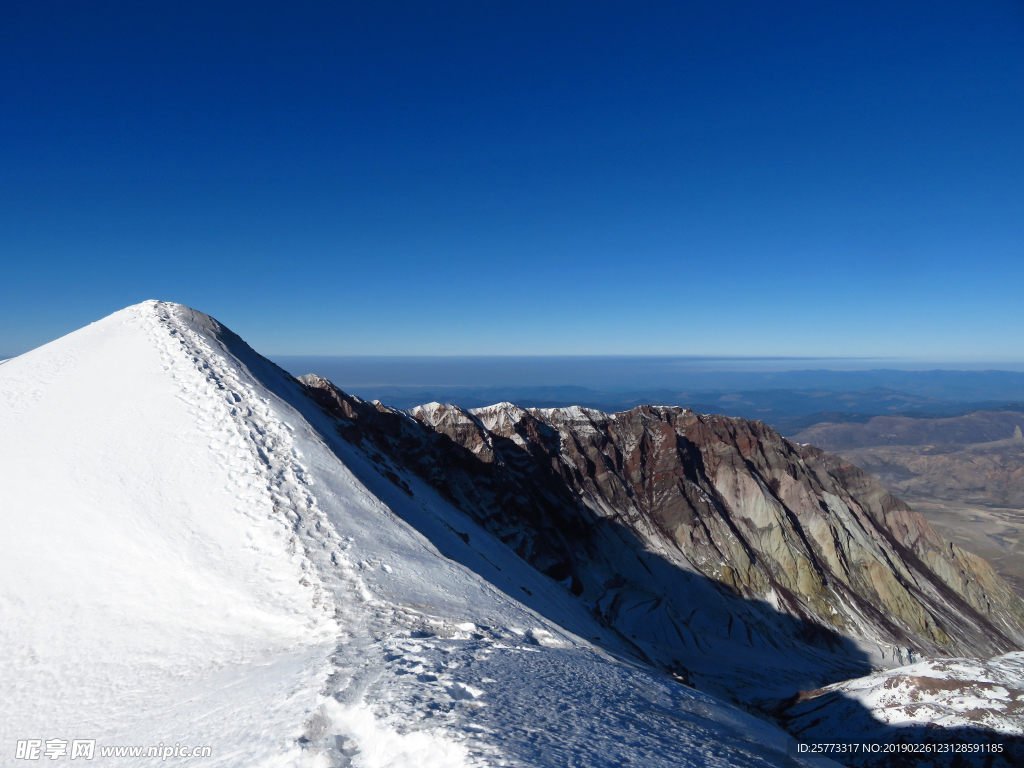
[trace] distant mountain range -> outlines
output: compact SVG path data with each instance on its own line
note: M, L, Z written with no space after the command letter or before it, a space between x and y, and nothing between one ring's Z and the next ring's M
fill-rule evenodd
M949 400L879 387L856 391L834 391L818 389L767 389L732 391L683 391L667 389L651 389L623 392L609 392L574 386L482 387L426 387L382 386L353 388L352 393L363 399L380 401L404 410L426 402L442 402L468 409L482 407L498 402L514 402L525 408L564 408L576 405L610 413L621 412L643 404L680 406L697 412L733 416L764 421L786 434L794 433L813 424L825 421L866 421L873 415L894 414L931 416L960 414L983 409L1024 409L1020 403L1011 400L983 401Z
M887 446L929 446L933 454L948 453L972 444L989 444L996 447L1004 441L1010 441L1005 447L1015 445L1014 440L1019 439L1024 420L1024 405L1017 404L997 410L977 410L969 413L940 417L911 416L903 415L863 417L855 419L825 418L792 436L794 440L813 444L825 450L838 453L863 448ZM833 414L818 414L827 417Z
M368 394L377 387L392 387L407 391L457 392L461 390L508 390L528 394L528 389L560 390L574 400L585 391L614 394L668 391L673 393L694 392L725 394L761 390L818 390L838 393L883 388L918 396L965 402L1024 400L1024 364L992 365L980 370L977 365L936 364L929 369L900 370L879 365L879 361L817 360L813 369L807 360L749 360L672 357L486 357L328 357L274 356L274 361L294 374L316 370L348 391Z
M353 393L384 386L453 392L460 387L522 389L532 387L554 388L567 386L611 393L655 391L726 393L770 389L824 390L836 392L857 391L880 387L916 395L957 401L1024 400L1024 363L992 364L982 368L976 364L943 364L896 367L877 360L848 360L748 359L622 356L530 357L502 356L450 357L328 357L274 356L274 361L293 373L317 371Z

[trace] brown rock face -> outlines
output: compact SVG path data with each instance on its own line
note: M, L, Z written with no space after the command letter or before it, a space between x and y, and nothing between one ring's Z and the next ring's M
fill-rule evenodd
M338 419L340 435L423 479L535 567L561 583L649 658L671 666L682 648L698 648L721 636L764 648L797 641L834 652L850 637L892 659L906 659L909 654L990 656L1024 647L1024 605L986 562L941 539L926 521L865 473L837 456L789 442L759 421L696 414L680 408L645 406L612 415L582 408L523 410L507 403L471 411L435 404L417 407L406 414L346 396L323 378L303 377L312 396Z

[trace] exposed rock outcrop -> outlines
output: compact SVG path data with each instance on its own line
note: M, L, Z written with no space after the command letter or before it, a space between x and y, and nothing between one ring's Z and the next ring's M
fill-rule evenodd
M671 667L681 648L745 634L752 647L796 642L838 653L850 637L889 663L912 661L914 654L988 656L1024 648L1024 606L986 562L941 539L926 521L861 470L838 457L787 441L764 424L737 418L698 415L682 408L644 406L613 415L581 408L525 410L507 403L470 411L434 403L402 412L346 395L323 378L302 377L311 395L337 419L341 436L426 481L538 569L561 582L650 659ZM395 484L404 484L400 474L390 469Z

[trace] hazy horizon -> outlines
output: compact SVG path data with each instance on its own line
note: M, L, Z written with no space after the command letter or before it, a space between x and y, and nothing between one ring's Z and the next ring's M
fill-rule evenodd
M925 367L857 367L837 368L810 364L823 362L840 363L836 359L803 360L805 368L792 368L793 359L761 359L762 368L751 370L752 359L743 359L624 356L417 357L269 356L272 360L294 375L316 373L361 396L377 389L395 388L448 391L463 389L581 388L611 392L636 392L664 389L699 391L821 388L833 391L851 391L882 387L914 394L968 401L1024 399L1024 365L999 370L985 367L960 369Z

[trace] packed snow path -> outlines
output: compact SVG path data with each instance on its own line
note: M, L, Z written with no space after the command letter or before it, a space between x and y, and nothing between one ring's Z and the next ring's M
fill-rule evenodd
M332 601L296 542L278 490L287 480L286 464L259 459L278 438L251 391L242 386L217 388L216 374L170 323L168 307L150 304L129 309L5 364L0 382L0 465L4 474L0 681L5 755L13 756L17 739L95 739L99 745L218 745L213 756L223 764L269 759L297 749L293 741L324 675L323 661L337 632Z
M3 487L0 612L0 751L13 757L18 740L87 739L102 745L210 745L209 758L102 758L102 764L144 765L180 761L198 765L253 766L696 765L788 765L783 732L715 700L606 656L512 600L472 572L448 560L359 483L317 432L317 411L295 382L205 315L174 304L146 301L4 364L0 370L0 465Z

